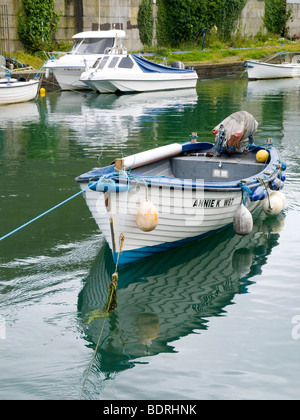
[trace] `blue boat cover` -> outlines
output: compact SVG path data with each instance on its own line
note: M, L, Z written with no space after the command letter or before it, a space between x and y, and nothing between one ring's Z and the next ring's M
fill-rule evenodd
M133 58L142 70L143 72L147 73L151 72L160 73L190 73L194 73L194 70L178 69L179 68L170 67L160 64L152 62L135 54L132 55Z

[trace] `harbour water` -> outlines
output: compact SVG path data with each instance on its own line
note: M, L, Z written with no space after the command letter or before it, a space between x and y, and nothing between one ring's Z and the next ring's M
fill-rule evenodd
M35 102L0 107L0 238L30 220L80 191L74 177L94 167L107 165L116 158L174 142L188 141L191 132L197 132L199 141L215 141L210 130L234 111L246 110L254 115L260 125L254 141L262 145L270 136L287 164L285 188L286 204L283 214L267 218L262 211L255 214L253 232L247 237L236 236L230 227L207 238L154 257L119 271L118 307L109 319L87 322L90 312L104 306L114 266L109 250L81 195L77 197L0 242L0 399L109 400L138 400L300 399L300 161L300 118L300 80L285 80L249 82L244 78L200 80L195 90L117 96L92 93L50 91ZM100 336L100 345L94 354Z

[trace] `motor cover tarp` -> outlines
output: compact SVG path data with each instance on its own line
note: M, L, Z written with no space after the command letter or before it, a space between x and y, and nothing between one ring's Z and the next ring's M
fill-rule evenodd
M224 151L231 152L236 152L243 153L247 147L249 143L253 143L253 134L257 131L258 124L254 117L246 111L240 111L230 115L230 116L225 119L212 130L212 132L216 137L216 149L219 154L223 153Z
M132 56L143 72L150 73L148 72L161 73L194 73L194 71L192 70L182 69L180 68L170 67L150 61L146 59L135 54L132 55Z

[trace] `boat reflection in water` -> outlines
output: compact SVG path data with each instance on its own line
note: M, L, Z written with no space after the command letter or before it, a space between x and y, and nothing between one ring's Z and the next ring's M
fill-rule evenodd
M195 331L207 330L210 317L226 315L226 306L233 304L235 294L247 293L248 286L254 282L253 277L259 274L272 250L278 243L279 235L284 219L284 214L268 219L260 212L255 218L253 232L246 237L235 235L231 227L210 236L203 240L165 252L119 270L119 280L117 296L118 302L117 308L106 321L96 359L102 373L110 378L110 373L117 372L133 367L136 358L173 351L172 342ZM107 300L108 288L115 268L109 248L106 244L101 249L92 268L78 299L78 308L83 330L89 345L95 349L103 324L103 318L93 320L90 324L86 323L90 311L102 308Z

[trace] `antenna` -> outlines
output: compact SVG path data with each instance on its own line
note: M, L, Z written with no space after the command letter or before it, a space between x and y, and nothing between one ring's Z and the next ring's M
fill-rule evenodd
M100 23L100 0L99 1L99 7L98 14L99 12L98 23L98 30L100 31L101 26Z

